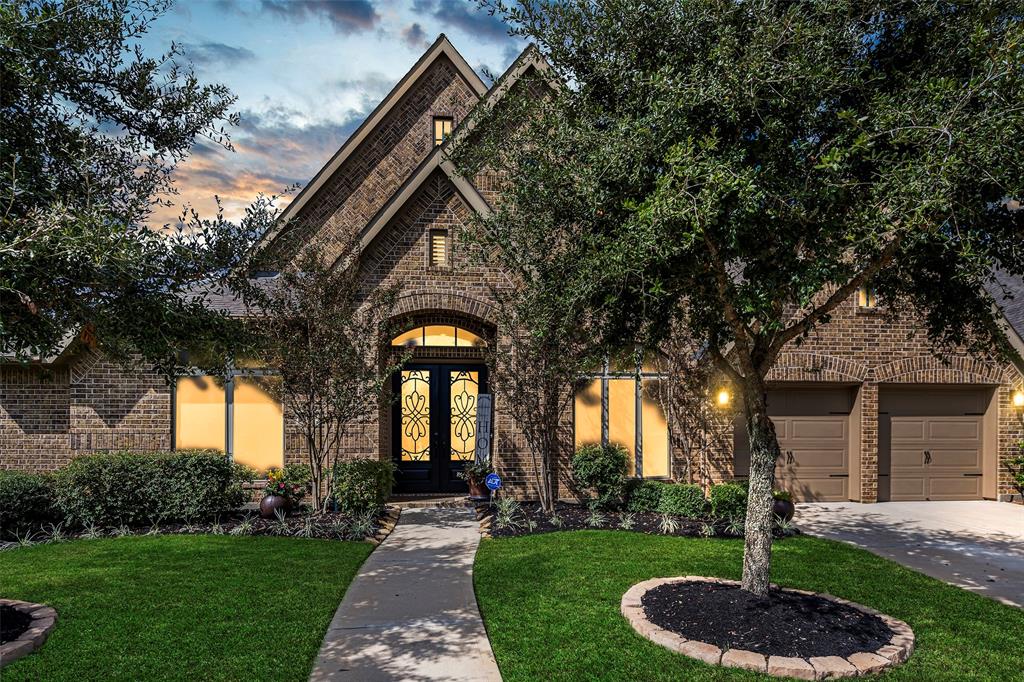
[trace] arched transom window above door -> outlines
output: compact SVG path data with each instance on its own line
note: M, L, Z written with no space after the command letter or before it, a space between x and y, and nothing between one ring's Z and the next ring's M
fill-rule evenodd
M391 346L406 347L486 347L486 341L478 335L465 329L452 325L426 325L412 329L393 338L391 342Z

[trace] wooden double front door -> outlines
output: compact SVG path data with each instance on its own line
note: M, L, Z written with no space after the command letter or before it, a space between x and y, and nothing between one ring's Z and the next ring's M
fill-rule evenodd
M478 396L488 391L486 366L478 364L431 364L409 363L393 377L393 389L396 396L392 417L392 456L397 468L395 489L397 493L462 492L467 490L466 483L457 477L466 463L475 459Z

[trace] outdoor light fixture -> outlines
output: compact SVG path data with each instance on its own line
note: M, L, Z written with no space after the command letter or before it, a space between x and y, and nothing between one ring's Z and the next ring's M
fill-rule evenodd
M730 401L731 397L727 389L722 388L717 395L717 404L723 407L728 405Z
M1012 402L1013 406L1019 408L1024 407L1024 390L1018 390L1013 393L1012 398Z

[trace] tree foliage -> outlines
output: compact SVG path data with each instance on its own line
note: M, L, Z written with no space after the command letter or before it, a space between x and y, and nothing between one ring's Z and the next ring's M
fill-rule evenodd
M871 282L892 315L914 319L937 348L1006 355L1010 350L987 288L997 267L1017 276L1024 272L1024 212L1012 210L1024 195L1024 30L1020 0L942 1L787 0L531 1L515 4L484 1L534 43L552 66L549 76L566 83L550 97L525 97L487 112L476 131L486 142L460 162L467 172L488 167L512 179L484 228L496 244L517 244L518 235L541 234L555 250L554 278L531 282L590 312L607 344L655 346L678 320L737 388L751 438L750 495L745 527L744 587L763 594L769 586L773 470L779 446L766 406L766 377L783 348L807 337L861 286Z
M154 231L147 226L153 207L174 193L171 172L199 139L230 149L225 125L238 121L229 109L236 99L225 86L200 83L173 43L165 54L149 57L137 43L169 5L169 0L17 0L0 5L0 238L0 353L23 360L47 356L64 346L67 336L81 332L109 355L122 356L139 353L170 373L176 365L176 351L197 341L218 346L229 336L227 316L207 310L196 283L208 289L239 268L252 241L274 219L272 199L260 198L239 225L219 215L204 221L191 212L176 226Z
M252 303L248 321L253 337L252 355L258 366L274 368L275 374L264 381L268 390L283 403L287 421L299 432L312 474L314 509L321 511L333 492L334 478L329 475L351 430L376 415L382 400L386 396L390 377L402 364L380 356L381 341L387 337L387 323L392 317L399 287L382 285L365 295L357 263L348 258L349 267L333 268L321 252L312 246L304 250L292 266L258 289L246 292L245 298Z

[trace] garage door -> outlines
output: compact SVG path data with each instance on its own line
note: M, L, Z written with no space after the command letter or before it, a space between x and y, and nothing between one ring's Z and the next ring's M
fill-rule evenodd
M992 389L975 389L961 390L937 388L933 389L883 389L880 396L879 443L879 500L965 500L982 498L984 438L984 413Z
M904 417L892 416L891 421L890 474L891 500L947 500L978 499L982 498L982 416L945 417Z
M775 425L782 455L776 465L776 486L789 491L799 500L832 501L848 501L849 497L849 414L853 399L852 389L843 388L831 389L792 389L769 392L769 412ZM737 422L735 438L736 472L740 476L749 474L749 446L743 419Z

